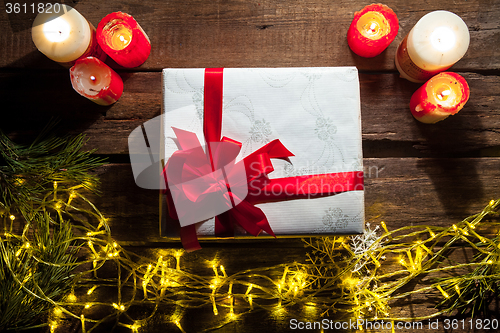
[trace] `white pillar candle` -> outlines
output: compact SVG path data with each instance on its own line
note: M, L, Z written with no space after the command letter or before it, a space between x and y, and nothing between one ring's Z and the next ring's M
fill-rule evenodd
M103 53L98 44L95 37L95 29L80 13L70 6L64 5L60 5L60 9L58 12L52 11L50 14L45 12L38 14L34 21L32 29L32 39L38 50L54 61L58 62L65 66L69 67L79 58L92 55L103 60Z
M397 50L395 60L396 66L402 77L413 82L424 82L436 74L446 70L463 57L467 50L469 45L470 39L468 28L464 21L460 17L453 13L446 11L434 11L423 16L411 30L399 46Z

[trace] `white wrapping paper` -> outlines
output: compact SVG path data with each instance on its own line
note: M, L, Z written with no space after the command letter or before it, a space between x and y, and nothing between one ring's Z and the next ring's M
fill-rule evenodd
M222 135L241 142L242 147L238 161L274 139L278 139L296 156L290 157L291 164L282 160L272 159L275 171L269 174L270 179L295 176L363 170L362 159L360 105L358 73L356 67L327 67L323 68L280 68L224 69L223 86L223 108ZM290 200L257 205L266 215L273 230L277 236L329 235L362 233L364 226L364 191L351 191L321 198ZM204 69L163 69L163 142L165 163L177 148L173 140L172 126L195 133L203 144L203 103ZM178 239L178 229L172 221L165 217L168 215L162 198L161 225L161 235ZM214 237L214 218L196 224L199 238ZM245 231L235 226L236 236L246 236Z

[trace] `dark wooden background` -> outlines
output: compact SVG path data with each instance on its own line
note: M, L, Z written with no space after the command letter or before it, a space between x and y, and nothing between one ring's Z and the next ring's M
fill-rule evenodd
M346 33L355 11L371 3L351 0L185 0L109 1L87 0L62 2L74 7L95 26L108 12L123 11L133 15L150 37L153 49L149 58L140 68L124 69L108 60L124 80L124 94L112 107L99 106L79 96L71 87L68 71L38 52L31 40L31 27L35 14L6 14L4 0L0 18L0 74L1 128L18 141L28 141L52 117L59 117L61 133L85 133L89 139L85 149L97 149L96 154L108 157L109 164L98 170L102 183L102 196L95 199L96 204L110 220L113 235L123 245L134 251L147 251L180 245L165 242L158 233L158 192L139 189L134 183L128 156L127 137L133 129L159 114L161 109L161 69L168 67L251 67L356 66L360 73L364 164L366 172L366 219L374 224L384 220L391 229L415 224L449 225L481 210L491 199L500 198L500 0L392 0L384 3L395 11L400 21L400 29L395 41L379 56L367 60L351 53L346 40ZM463 75L470 85L471 98L459 114L435 125L420 124L412 118L408 107L410 96L420 86L399 78L393 61L396 47L421 16L433 10L449 10L461 16L469 27L471 41L468 53L450 69ZM214 243L208 244L201 253L186 256L186 261L215 257L228 258L227 268L236 271L256 266L256 262L265 265L305 260L303 243L298 239ZM287 325L263 314L227 326L219 331L287 331ZM433 304L399 302L392 312L396 316L421 316L431 313ZM200 315L191 331L198 331L205 327L212 310L208 306ZM229 259L241 253L252 253L235 260ZM73 325L68 331L79 332L78 325ZM165 327L165 331L174 331L176 327Z

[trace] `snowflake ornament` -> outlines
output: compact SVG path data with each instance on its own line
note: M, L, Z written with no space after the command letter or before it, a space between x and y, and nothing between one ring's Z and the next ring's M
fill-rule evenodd
M366 227L364 233L361 235L352 237L350 246L352 250L356 256L362 257L362 259L357 262L352 272L356 272L362 269L368 263L372 261L371 257L368 254L368 250L373 252L377 249L380 248L383 242L379 242L371 249L372 245L380 238L377 233L380 228L378 225L372 230L369 223L366 223Z

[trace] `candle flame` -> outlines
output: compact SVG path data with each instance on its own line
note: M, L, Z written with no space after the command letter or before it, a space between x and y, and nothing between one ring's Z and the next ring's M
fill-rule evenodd
M441 26L436 28L430 35L430 40L433 47L437 50L441 52L445 52L451 50L455 46L456 42L456 36L454 32L450 28L445 26Z
M447 98L451 93L451 91L449 90L443 90L445 91L441 91L437 96L440 100L443 100Z
M47 22L43 25L43 32L46 38L51 42L61 42L67 39L70 34L71 28L67 21L60 17L51 20Z

